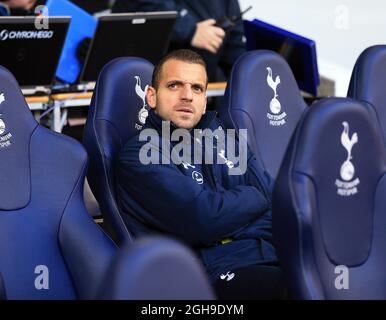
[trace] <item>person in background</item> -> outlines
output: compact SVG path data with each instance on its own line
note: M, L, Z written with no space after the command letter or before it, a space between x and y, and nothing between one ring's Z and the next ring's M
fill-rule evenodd
M0 16L18 15L22 15L28 13L34 6L36 2L36 0L0 0Z
M111 12L138 12L161 11L177 11L178 15L171 38L171 45L170 50L182 48L192 49L198 53L203 57L207 67L209 82L223 81L227 79L230 73L232 66L239 56L245 52L244 33L242 19L240 19L230 28L225 30L220 26L216 25L216 22L220 23L224 17L233 18L240 16L240 8L237 0L213 0L209 1L205 0L116 0Z

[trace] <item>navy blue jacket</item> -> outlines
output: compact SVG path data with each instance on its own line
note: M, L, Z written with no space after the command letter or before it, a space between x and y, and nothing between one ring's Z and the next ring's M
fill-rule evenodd
M208 76L210 81L216 81L216 66L219 66L224 72L227 77L233 64L239 56L245 52L245 44L243 40L244 35L243 24L241 20L228 32L222 46L217 54L213 54L205 50L199 50L191 47L190 43L196 29L196 24L201 21L211 18L218 20L225 16L230 18L240 15L240 8L237 0L141 0L117 0L112 9L113 12L133 12L140 11L144 12L153 11L177 11L179 14L172 35L172 44L171 49L184 48L189 48L194 50L202 55L207 65Z
M9 9L5 4L1 3L0 4L0 16L9 16L10 12L9 13Z
M118 204L125 223L136 237L143 235L158 233L175 236L198 252L213 281L222 273L238 268L255 264L276 263L275 251L272 245L271 222L271 198L272 178L259 167L253 154L249 153L247 172L243 175L229 175L227 164L191 164L195 167L173 164L142 164L139 160L140 149L149 142L140 140L138 135L128 141L120 154L116 170ZM163 139L171 143L167 153L177 144L162 136L161 131L162 120L150 109L145 128L153 128L157 134L152 144L160 157L166 155L161 148ZM214 112L207 112L196 127L200 129L209 129L213 131L221 125ZM222 245L222 239L232 238L231 242ZM194 144L193 137L190 143Z

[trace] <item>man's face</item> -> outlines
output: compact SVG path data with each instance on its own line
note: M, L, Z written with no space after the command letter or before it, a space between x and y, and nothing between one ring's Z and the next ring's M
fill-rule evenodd
M205 68L201 65L172 59L167 61L162 67L158 90L156 90L152 87L149 88L147 94L147 100L150 107L164 120L168 120L174 123L177 127L187 129L192 129L200 120L206 109L207 98L206 93L207 77Z

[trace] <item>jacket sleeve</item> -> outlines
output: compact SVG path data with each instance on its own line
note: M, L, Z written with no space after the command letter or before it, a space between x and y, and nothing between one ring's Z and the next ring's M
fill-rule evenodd
M128 211L144 224L159 231L171 234L193 245L212 245L216 242L227 237L247 225L258 217L269 208L269 203L264 195L254 186L241 185L229 190L224 190L217 192L205 189L189 176L185 176L175 164L156 164L142 165L138 160L138 150L126 147L119 160L117 168L117 190L121 208ZM135 213L131 213L133 206L137 209Z
M248 169L246 173L246 183L255 187L262 191L268 200L271 207L272 193L274 185L274 180L267 171L262 168L258 163L255 156L248 147Z
M268 241L272 241L272 217L271 213L272 205L272 192L274 184L274 181L271 177L268 172L263 169L258 163L255 156L248 147L248 169L246 173L246 184L254 186L264 194L269 203L268 208L265 212L261 212L261 215L241 230L240 230L231 236L235 239L257 239L262 238Z

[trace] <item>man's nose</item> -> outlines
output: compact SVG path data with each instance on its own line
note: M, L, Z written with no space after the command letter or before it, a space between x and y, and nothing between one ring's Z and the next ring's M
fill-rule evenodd
M182 89L182 99L187 100L192 100L193 96L192 92L192 88L190 84L185 84Z

